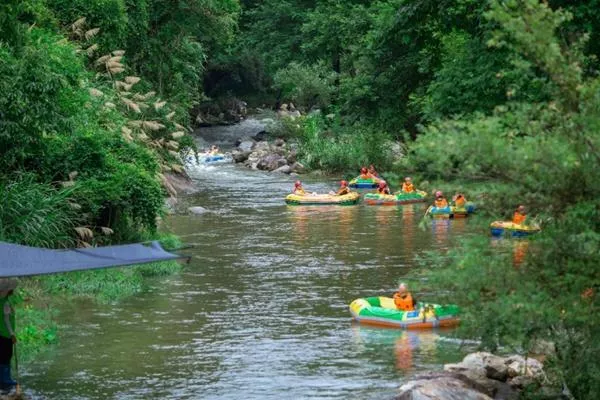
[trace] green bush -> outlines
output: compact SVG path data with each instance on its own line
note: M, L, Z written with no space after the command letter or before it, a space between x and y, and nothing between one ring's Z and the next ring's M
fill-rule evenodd
M285 68L278 71L274 77L274 86L281 91L281 97L283 101L292 101L298 107L309 110L314 107L327 108L331 103L335 88L334 82L337 75L322 64L306 65L292 62Z
M363 166L373 164L382 170L388 168L391 164L392 157L389 149L390 139L385 133L363 125L343 126L335 122L327 122L325 118L317 114L305 118L302 122L303 132L300 138L300 157L308 168L324 170L329 172L352 171L357 171Z

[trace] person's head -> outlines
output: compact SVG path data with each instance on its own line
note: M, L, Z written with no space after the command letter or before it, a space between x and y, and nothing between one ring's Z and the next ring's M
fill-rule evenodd
M296 187L294 188L298 188L302 187L302 185L301 181L296 181L294 185Z
M340 185L343 189L344 188L348 186L348 182L346 180L342 180L340 183Z
M368 172L366 167L362 167L360 171L361 174L366 174Z
M436 199L444 197L443 196L443 195L442 191L436 191L435 195Z
M373 164L369 165L369 170L375 170L375 168Z
M399 284L398 291L400 293L406 293L408 290L407 285L403 282Z
M405 177L405 181L406 183L410 183L412 182L412 178L410 177Z
M387 187L387 182L382 180L382 181L379 182L378 187L381 189L383 189Z
M517 209L518 212L522 214L526 214L526 209L524 205L519 205Z

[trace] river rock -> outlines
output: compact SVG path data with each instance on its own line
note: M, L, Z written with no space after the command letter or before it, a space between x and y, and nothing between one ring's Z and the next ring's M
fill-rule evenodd
M514 355L506 358L507 372L509 377L513 378L519 376L524 376L532 378L536 380L543 379L544 375L543 369L543 365L537 360L532 358L525 358L519 355Z
M268 142L264 141L260 142L259 142L255 144L254 150L255 152L266 151L270 151L270 145Z
M465 400L492 400L492 398L473 387L473 384L463 377L448 373L428 373L416 377L412 380L400 387L400 393L394 400L444 400L448 399Z
M252 151L256 144L256 142L252 140L244 140L240 142L237 147L240 151L245 152L247 152Z
M188 210L191 213L195 215L201 215L206 213L209 211L205 208L200 206L192 206L194 207L189 207Z
M256 167L261 170L265 170L272 171L286 164L286 159L276 154L270 154L260 159Z
M254 135L253 138L254 140L258 142L260 142L265 141L268 137L268 132L264 130L263 130Z
M172 196L165 199L164 207L166 211L166 213L170 215L175 214L176 206L178 202L178 198Z
M445 371L464 374L474 379L488 378L501 381L505 381L507 378L507 368L504 358L485 352L478 352L467 355L459 364L448 364L443 367Z
M251 151L240 151L232 154L233 159L236 163L240 163L246 161L252 153Z
M278 147L281 147L285 145L285 140L281 138L277 138L274 142L274 145Z
M284 165L280 167L272 171L272 172L276 173L280 173L289 174L292 172L291 167L288 165Z
M291 150L290 150L286 156L286 160L288 163L289 164L294 164L297 160L297 150L293 149Z
M291 168L292 172L296 173L301 174L306 172L306 167L305 169L304 165L299 162L294 162L291 166Z

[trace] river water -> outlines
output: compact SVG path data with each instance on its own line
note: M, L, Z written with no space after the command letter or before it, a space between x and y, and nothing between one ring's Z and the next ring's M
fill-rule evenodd
M287 207L282 200L293 184L293 177L249 170L230 164L189 169L200 191L184 200L187 205L201 205L210 211L200 216L176 215L165 220L169 228L194 247L185 252L194 257L181 274L151 282L145 292L109 306L80 301L61 310L61 343L26 367L21 381L31 397L53 399L383 399L392 398L403 381L418 372L441 368L442 363L459 361L466 350L448 338L452 331L413 332L363 327L352 324L347 306L354 298L393 293L398 281L416 267L415 258L427 250L446 249L467 230L468 220L440 221L425 229L418 226L426 206L380 207ZM333 180L305 180L306 189L322 193L336 187Z

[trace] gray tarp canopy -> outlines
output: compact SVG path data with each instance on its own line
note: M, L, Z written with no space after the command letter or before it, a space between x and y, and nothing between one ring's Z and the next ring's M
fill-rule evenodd
M64 250L55 250L31 247L8 243L0 242L0 277L14 277L38 275L83 270L113 267L186 258L166 251L156 241L147 246L142 244L133 244L101 247Z

